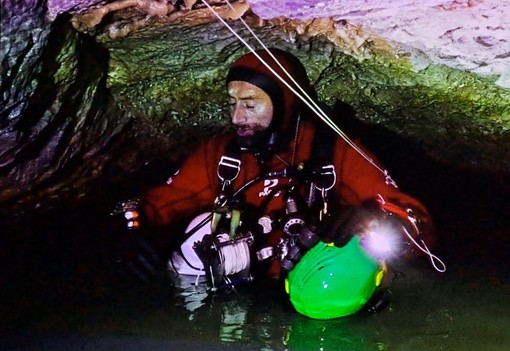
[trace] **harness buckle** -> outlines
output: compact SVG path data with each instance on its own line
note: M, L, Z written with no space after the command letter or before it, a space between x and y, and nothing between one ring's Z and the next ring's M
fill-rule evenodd
M222 183L230 182L237 178L240 172L241 161L236 158L226 156L222 156L218 164L217 174Z

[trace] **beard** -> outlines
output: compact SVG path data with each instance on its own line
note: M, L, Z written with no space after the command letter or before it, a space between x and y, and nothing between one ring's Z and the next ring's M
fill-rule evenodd
M259 152L260 148L264 145L269 133L267 129L261 128L253 128L253 126L247 127L243 126L241 127L236 127L236 131L235 138L237 141L237 143L241 150L253 152Z
M247 151L260 156L263 158L270 158L274 153L285 149L289 140L284 134L275 132L270 128L259 128L252 134L248 136L241 133L236 133L235 139L238 146L241 151Z
M253 137L262 132L266 129L266 128L258 124L250 124L246 125L240 125L235 127L237 136L242 138L246 137L249 138Z

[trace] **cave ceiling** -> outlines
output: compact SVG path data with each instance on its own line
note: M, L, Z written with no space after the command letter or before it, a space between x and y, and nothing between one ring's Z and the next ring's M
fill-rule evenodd
M229 64L248 48L201 1L131 0L106 1L84 0L5 0L2 4L2 99L1 104L0 203L21 212L44 204L48 199L85 198L100 178L118 181L152 163L178 161L197 139L220 131L228 125L224 78ZM266 45L286 48L302 60L322 100L331 105L340 101L353 107L359 120L368 125L382 127L421 146L431 156L443 162L509 173L510 166L510 0L435 0L431 1L395 0L380 1L342 0L329 1L307 0L285 1L261 0L224 2L211 0L207 2L232 29L252 47L261 47L250 30Z

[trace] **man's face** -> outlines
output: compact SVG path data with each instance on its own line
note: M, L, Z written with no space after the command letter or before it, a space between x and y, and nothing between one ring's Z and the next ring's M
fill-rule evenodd
M230 81L228 85L229 102L231 107L231 119L233 124L236 128L238 136L243 137L250 137L254 135L258 132L268 128L272 120L273 112L273 105L268 94L258 87L250 83L242 81Z

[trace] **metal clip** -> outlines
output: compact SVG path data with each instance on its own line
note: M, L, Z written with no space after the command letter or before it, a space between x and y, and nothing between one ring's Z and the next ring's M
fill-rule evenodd
M239 174L240 170L241 161L238 159L226 156L222 156L219 162L217 170L217 174L219 178L223 182L230 182L237 178Z
M392 179L387 170L384 170L385 179L385 183L388 185L392 185L394 187L398 189L398 186L396 182Z
M328 206L327 191L324 189L322 189L321 193L323 205L323 207L320 212L319 215L319 220L322 221L324 220L325 216L329 215L328 214Z
M321 167L321 174L320 172L321 177L328 176L332 176L332 179L327 185L325 181L321 182L323 186L323 187L316 186L317 189L321 191L328 191L334 187L336 183L336 173L334 165L327 165Z

